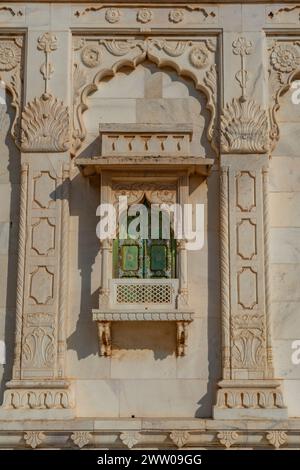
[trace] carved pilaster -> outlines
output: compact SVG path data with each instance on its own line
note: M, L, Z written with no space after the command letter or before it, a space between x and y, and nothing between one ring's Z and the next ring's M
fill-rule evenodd
M279 381L274 379L272 359L270 308L270 291L268 270L269 258L268 207L267 196L268 189L267 176L268 155L222 155L220 198L221 205L220 222L221 250L221 294L222 316L223 381L219 383L220 388L214 412L215 419L234 419L242 417L257 418L284 418L288 415L283 400Z
M13 378L16 379L20 379L20 370L21 366L20 362L21 358L22 327L23 304L24 294L24 285L25 263L26 235L26 225L28 190L28 164L23 164L21 168L20 206L19 230L18 251L18 272L17 279L16 302L16 313L15 336L15 346L14 357Z
M229 291L230 287L229 270L229 225L228 200L229 196L228 191L228 167L221 167L220 184L220 240L221 244L220 251L221 286L221 299L222 321L222 355L223 377L228 379L230 376L230 306Z
M12 380L6 384L9 389L5 391L4 408L21 409L61 409L72 408L74 404L69 384L65 377L64 363L65 349L65 319L67 311L67 264L68 242L68 170L60 164L55 172L48 159L41 159L38 171L32 161L22 165L20 211L18 275L16 317L15 357Z

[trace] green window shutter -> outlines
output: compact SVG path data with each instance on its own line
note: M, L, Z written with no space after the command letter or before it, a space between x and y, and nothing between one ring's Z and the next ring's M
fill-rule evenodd
M159 239L140 239L136 240L130 239L120 239L114 240L113 249L113 257L114 277L119 278L143 278L147 279L154 278L176 278L176 241L171 234L171 240L161 239L161 234ZM149 233L151 233L150 220L149 221Z

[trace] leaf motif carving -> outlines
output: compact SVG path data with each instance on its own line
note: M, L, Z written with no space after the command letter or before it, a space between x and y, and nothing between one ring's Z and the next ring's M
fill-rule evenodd
M69 115L68 108L59 100L50 94L43 94L40 98L36 98L26 106L22 114L21 135L21 146L23 151L28 152L62 152L67 150L69 146Z

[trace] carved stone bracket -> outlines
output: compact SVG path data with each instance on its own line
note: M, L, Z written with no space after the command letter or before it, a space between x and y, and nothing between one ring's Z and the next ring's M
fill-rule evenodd
M97 320L98 335L99 345L99 355L105 357L110 357L112 353L112 336L111 331L112 325L112 321ZM186 352L187 344L187 330L190 320L188 321L181 320L176 322L176 345L177 343L176 351L177 357L181 357L185 356ZM147 312L144 316L144 320L147 321L151 320L155 321L159 320L159 314L152 313L147 314ZM116 321L124 321L124 316L120 315L107 314L107 317L111 316L111 320ZM141 314L132 314L131 320L142 320ZM165 321L169 320L174 321L171 315L168 317L165 313ZM94 314L95 319L97 319L97 315L96 310Z

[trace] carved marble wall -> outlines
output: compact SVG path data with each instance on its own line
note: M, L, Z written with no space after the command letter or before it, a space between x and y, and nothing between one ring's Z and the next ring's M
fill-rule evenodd
M151 418L165 421L168 443L180 447L200 438L188 426L207 428L204 419L212 419L213 445L233 446L244 443L244 422L251 418L260 421L263 445L278 447L290 440L288 416L300 417L297 395L300 387L299 365L292 364L292 342L297 339L299 296L299 198L298 129L300 112L294 98L300 71L299 4L261 3L225 4L132 5L76 3L0 3L0 256L3 275L0 280L0 339L5 340L7 355L1 386L4 396L0 419L34 419L97 418ZM96 235L96 209L106 189L99 161L101 154L99 127L110 124L149 126L156 142L155 125L163 130L184 124L192 128L191 138L185 137L184 146L169 156L169 167L154 169L149 150L139 130L136 159L148 161L142 171L145 179L168 178L183 171L190 184L185 189L189 203L205 203L205 245L201 252L187 254L189 300L194 310L194 321L189 325L185 357L176 357L175 325L129 322L112 326L112 357L99 357L97 333L90 316L93 309L98 308L103 280L101 274L102 253ZM132 432L115 423L121 445L131 447L140 444L152 425L140 423ZM62 445L90 446L93 438L88 429L73 429ZM46 438L42 430L27 429L21 445L41 446ZM196 172L194 167L177 170L171 161L176 156L186 166L185 154L206 166L206 172ZM174 430L168 419L186 417L190 424ZM223 430L231 419L237 428ZM124 162L133 156L122 149ZM132 160L126 175L133 179ZM293 425L300 440L300 423ZM254 439L249 430L247 445ZM275 418L276 430L269 427Z

